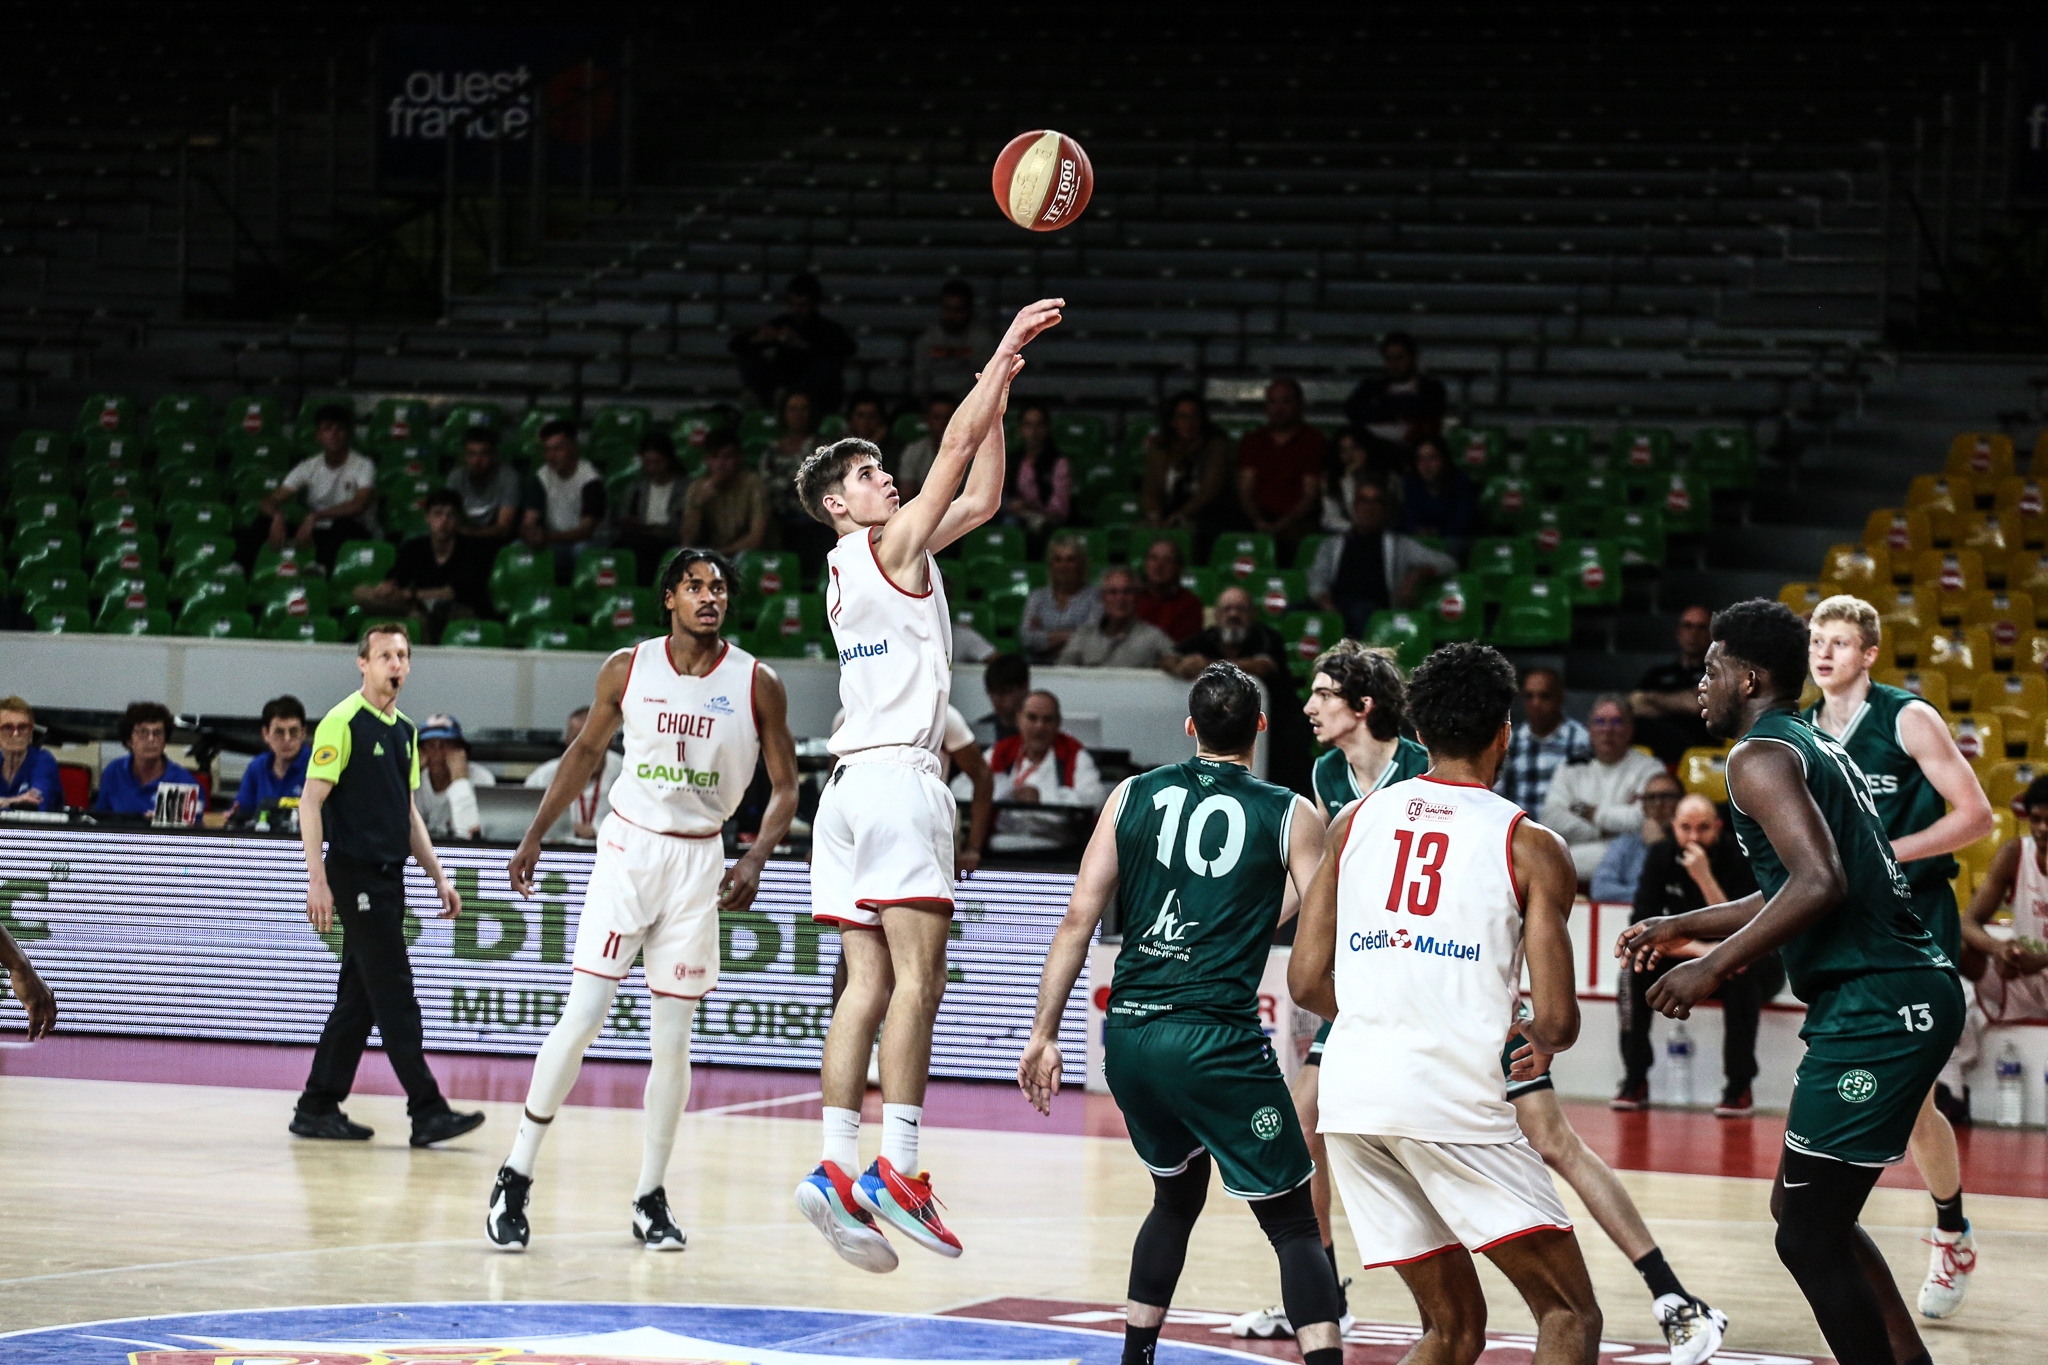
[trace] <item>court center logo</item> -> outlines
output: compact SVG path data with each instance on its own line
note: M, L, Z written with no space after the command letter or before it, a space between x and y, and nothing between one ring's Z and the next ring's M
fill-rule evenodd
M1262 1141L1273 1141L1283 1129L1283 1119L1279 1110L1273 1106L1267 1105L1260 1108L1252 1115L1251 1126L1253 1133Z
M1866 1069L1856 1068L1843 1073L1838 1081L1836 1089L1841 1099L1850 1104L1861 1104L1873 1098L1879 1088L1875 1075Z

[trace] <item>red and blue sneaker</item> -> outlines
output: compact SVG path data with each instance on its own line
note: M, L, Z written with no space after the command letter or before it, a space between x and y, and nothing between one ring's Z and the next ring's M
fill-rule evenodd
M927 1172L911 1178L896 1170L885 1158L878 1157L854 1186L853 1195L862 1208L930 1250L947 1257L959 1257L963 1248L957 1237L945 1227L938 1214L939 1203L933 1195Z
M898 1255L877 1226L874 1218L857 1203L853 1180L832 1161L823 1161L796 1187L795 1198L801 1212L815 1226L844 1260L859 1268L874 1273L886 1273L898 1268Z

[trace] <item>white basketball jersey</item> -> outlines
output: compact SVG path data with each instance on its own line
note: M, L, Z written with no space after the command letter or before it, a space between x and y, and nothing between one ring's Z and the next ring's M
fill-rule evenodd
M1339 1012L1325 1046L1320 1084L1320 1129L1446 1143L1500 1143L1520 1136L1514 1107L1506 1100L1501 1054L1519 999L1523 920L1512 874L1511 840L1522 809L1486 788L1419 777L1379 789L1359 802L1338 860L1335 983Z
M2048 943L2048 874L2041 873L2036 862L2037 848L2032 835L2021 835L2018 868L2012 898L2012 927L2016 937Z
M659 833L702 837L717 833L737 808L755 773L761 743L752 693L757 660L729 643L710 672L700 678L679 673L669 656L667 636L643 641L635 647L622 700L625 764L609 795L613 811L635 826Z
M828 555L827 611L838 653L844 722L829 740L830 752L845 759L865 751L907 746L938 754L943 747L951 683L952 635L942 579L936 564L927 553L929 588L925 594L911 594L891 582L881 568L873 545L874 528L863 528L842 538Z

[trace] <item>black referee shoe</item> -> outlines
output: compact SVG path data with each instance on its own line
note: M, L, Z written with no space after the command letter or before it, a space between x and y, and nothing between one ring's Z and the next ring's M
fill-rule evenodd
M446 1109L414 1121L410 1142L413 1147L426 1147L458 1137L479 1127L486 1121L483 1112L461 1113Z
M367 1141L374 1136L374 1129L352 1122L343 1112L335 1111L324 1115L308 1115L296 1112L289 1126L289 1131L296 1136L309 1139L349 1141Z

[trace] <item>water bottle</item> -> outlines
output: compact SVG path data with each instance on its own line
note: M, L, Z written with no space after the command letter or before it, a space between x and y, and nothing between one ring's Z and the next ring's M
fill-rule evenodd
M1669 1070L1667 1091L1669 1103L1682 1106L1693 1104L1693 1042L1684 1022L1679 1020L1674 1026L1667 1040L1666 1049Z
M2024 1114L2023 1063L2015 1042L2007 1037L2000 1050L1995 1064L1996 1084L1996 1099L1995 1122L1999 1127L2016 1128L2022 1125Z

